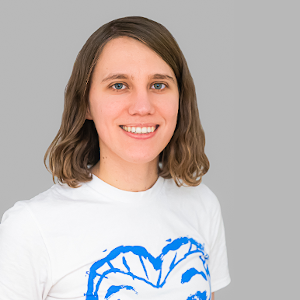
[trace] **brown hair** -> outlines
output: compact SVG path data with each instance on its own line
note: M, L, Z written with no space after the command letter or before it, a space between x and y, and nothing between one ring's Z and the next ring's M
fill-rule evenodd
M90 36L76 58L71 76L65 90L65 100L61 126L56 136L46 152L44 158L45 167L52 173L54 183L55 175L60 183L65 183L74 188L80 186L79 182L87 182L93 178L88 167L96 165L100 158L98 135L93 121L86 119L91 76L100 54L106 43L112 39L122 36L126 36L139 40L157 53L172 69L176 77L179 91L179 109L176 128L171 140L159 156L158 175L167 178L173 178L178 186L185 184L191 186L199 185L203 175L209 170L209 162L204 152L205 142L205 135L200 121L194 84L185 59L177 43L169 31L162 25L152 20L142 17L133 16L114 20L102 26ZM49 155L49 169L46 164L46 160Z

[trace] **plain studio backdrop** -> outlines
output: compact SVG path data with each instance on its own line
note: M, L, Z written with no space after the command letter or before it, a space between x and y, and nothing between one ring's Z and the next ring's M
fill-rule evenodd
M299 29L297 9L290 2L264 1L244 3L229 1L69 1L0 1L0 35L1 159L1 185L0 216L17 201L29 199L53 185L51 176L43 166L44 153L59 129L63 109L64 89L70 76L75 58L88 37L103 24L115 18L136 15L147 17L163 24L174 35L186 58L196 86L200 117L206 134L206 152L211 164L210 170L203 178L203 182L208 185L217 196L221 204L226 233L230 272L232 280L230 285L216 293L216 300L285 299L296 299L299 262L299 171L299 106Z

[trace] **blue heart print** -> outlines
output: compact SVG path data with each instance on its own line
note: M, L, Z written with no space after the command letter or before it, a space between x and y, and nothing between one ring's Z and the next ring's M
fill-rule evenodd
M98 293L100 287L104 288L106 292L104 300L107 300L122 291L131 291L136 295L140 294L133 284L127 284L128 280L121 284L105 286L104 282L109 276L122 275L133 282L140 281L146 283L146 285L155 289L163 289L168 281L169 275L173 273L177 266L181 267L181 285L188 283L194 275L198 275L209 283L209 289L202 291L198 291L189 295L188 298L182 300L211 300L210 275L207 263L209 256L205 253L204 246L191 238L185 237L181 237L172 241L167 239L168 244L163 248L161 254L154 258L143 246L120 246L114 249L105 257L94 263L91 267L88 273L89 274L87 292L85 295L87 300L100 300ZM188 259L191 255L198 257L203 267L204 271L200 271L193 267L186 269L182 268L182 263Z

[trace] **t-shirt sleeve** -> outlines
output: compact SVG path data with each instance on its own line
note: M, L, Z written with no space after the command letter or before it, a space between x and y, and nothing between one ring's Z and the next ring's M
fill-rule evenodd
M51 265L47 249L37 223L28 205L23 201L18 201L15 205L4 213L0 227L0 291L1 299L12 300L20 299L25 300L39 300L46 299L48 293L51 287Z
M213 192L207 187L206 193L207 191L208 202L210 207L209 211L210 215L209 219L210 219L209 233L210 249L208 264L211 277L211 287L212 293L228 285L231 280L229 272L228 263L227 250L225 236L225 230L221 210L220 204L217 198Z

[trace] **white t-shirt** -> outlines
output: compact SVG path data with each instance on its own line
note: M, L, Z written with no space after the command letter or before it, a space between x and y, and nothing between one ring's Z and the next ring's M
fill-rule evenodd
M142 192L132 192L120 190L106 183L93 175L92 181L83 184L78 188L71 188L66 185L56 184L46 191L29 200L18 201L15 205L4 213L0 227L0 300L45 300L63 299L89 300L146 299L165 300L176 299L180 300L211 299L211 293L229 284L230 280L228 268L224 228L219 202L211 190L203 183L196 187L177 187L172 179L159 178L151 188Z

